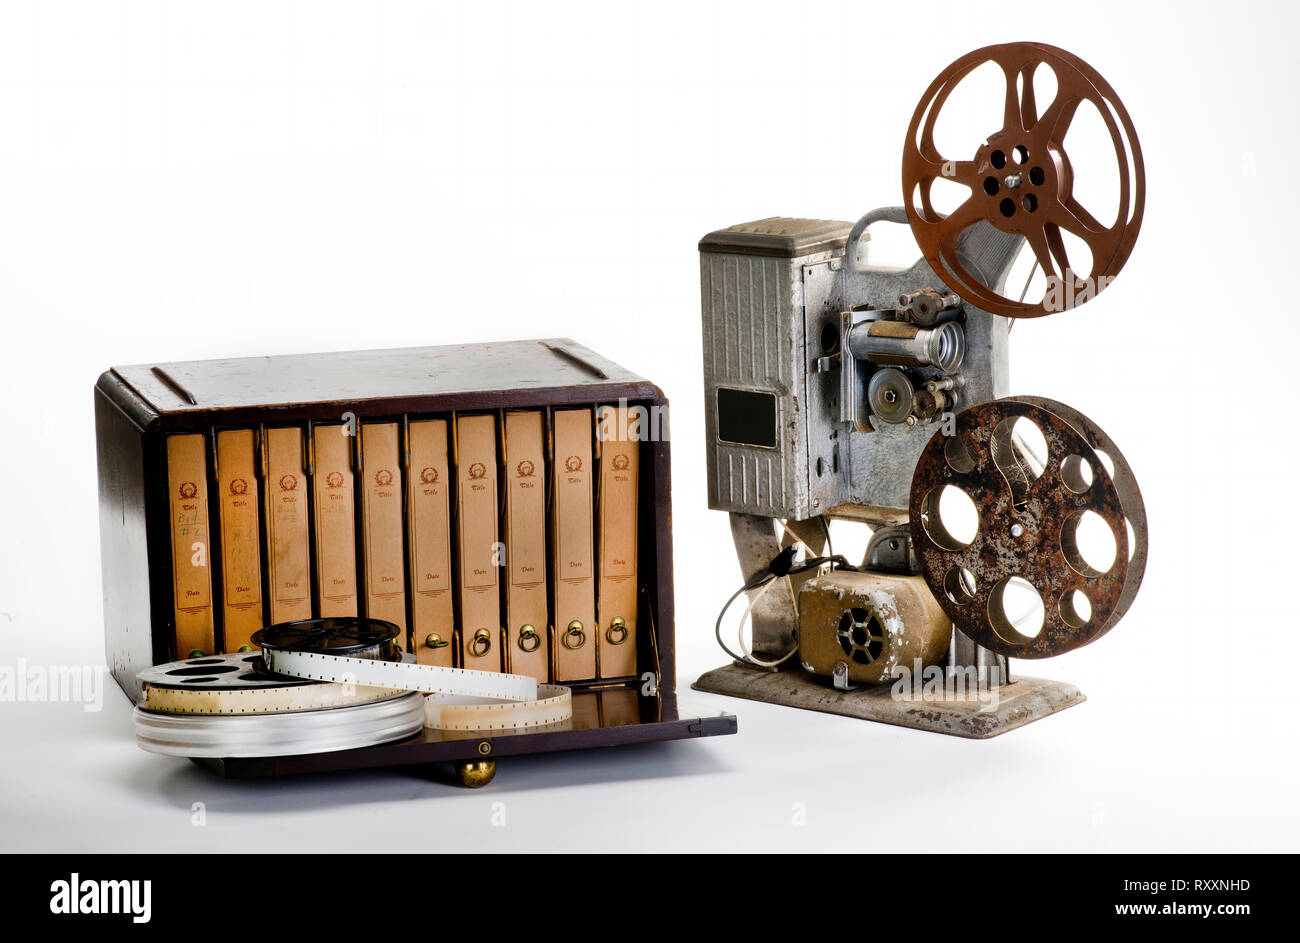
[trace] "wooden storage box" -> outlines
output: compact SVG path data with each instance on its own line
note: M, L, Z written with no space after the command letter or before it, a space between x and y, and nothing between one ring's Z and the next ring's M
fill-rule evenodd
M95 399L106 647L112 676L133 700L141 693L135 675L143 668L188 656L174 650L173 558L166 444L169 434L204 433L214 456L216 430L336 422L350 413L359 422L451 417L458 414L618 404L641 406L664 421L663 435L639 441L636 676L575 683L575 717L569 729L482 733L450 733L431 730L404 742L350 751L269 758L204 761L227 776L257 776L306 771L428 763L734 733L735 717L679 718L675 690L669 443L666 430L667 401L658 387L568 339L558 339L114 367L98 378ZM212 593L220 639L220 552L213 550ZM216 541L218 510L215 481L209 481L209 518ZM261 598L267 620L269 595L264 584ZM359 592L360 614L365 614L365 594Z

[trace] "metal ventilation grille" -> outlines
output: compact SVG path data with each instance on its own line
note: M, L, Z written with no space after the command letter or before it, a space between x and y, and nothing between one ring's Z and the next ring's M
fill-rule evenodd
M837 631L837 639L843 652L855 663L864 665L871 664L881 655L884 647L884 629L878 618L872 613L862 607L854 607L843 612L839 621Z

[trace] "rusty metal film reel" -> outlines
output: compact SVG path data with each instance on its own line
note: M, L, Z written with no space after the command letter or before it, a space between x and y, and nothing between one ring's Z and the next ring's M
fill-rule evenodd
M1067 406L1039 397L1011 397L971 407L955 416L955 435L935 434L923 451L912 479L909 513L913 544L924 579L954 625L978 643L999 654L1023 658L1048 658L1080 647L1107 633L1127 610L1137 592L1145 569L1147 534L1145 511L1133 472L1111 439L1086 417ZM1035 634L1022 634L1006 613L999 594L1016 578L1029 582L1043 602L1043 624ZM1114 558L1103 571L1090 565L1077 542L1078 527L1088 512L1094 513L1107 525L1115 542ZM949 485L964 493L974 505L978 525L971 541L953 534L941 518L938 500ZM1013 435L1016 419L1028 419L1041 431L1046 447L1041 473L1034 468ZM1115 470L1112 476L1098 452L1105 452ZM1077 592L1087 599L1086 613L1078 601Z

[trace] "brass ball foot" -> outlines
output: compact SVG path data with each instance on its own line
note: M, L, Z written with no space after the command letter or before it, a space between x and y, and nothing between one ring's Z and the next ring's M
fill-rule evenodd
M496 760L469 760L467 761L458 761L456 765L456 771L462 785L469 788L479 788L487 785L493 780L496 774Z

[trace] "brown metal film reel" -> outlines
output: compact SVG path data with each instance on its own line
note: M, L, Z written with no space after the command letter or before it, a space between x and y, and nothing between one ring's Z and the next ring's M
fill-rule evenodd
M1144 210L1145 176L1140 144L1127 110L1104 78L1079 58L1056 47L1035 43L1014 43L984 47L958 59L933 81L915 110L904 145L902 176L904 202L912 230L923 255L941 279L965 300L989 312L1015 318L1038 317L1077 306L1102 291L1122 268L1136 241ZM1050 284L1042 299L1024 302L996 293L979 282L958 258L957 241L961 233L980 222L1024 237ZM1000 66L1005 80L1002 127L993 131L972 157L939 153L934 141L935 122L952 93L966 76L988 61ZM1074 170L1062 143L1079 107L1086 100L1096 107L1115 149L1119 178L1119 205L1114 222L1097 221L1073 196ZM949 215L938 212L932 203L932 185L940 177L968 187L971 195ZM1058 81L1056 96L1040 112L1033 88L1034 73L1046 64ZM1073 270L1061 231L1081 239L1093 257L1087 274Z
M955 435L936 434L925 447L914 473L909 504L910 528L922 576L954 625L984 647L1003 655L1024 658L1047 658L1081 647L1109 630L1132 602L1145 564L1146 526L1139 493L1133 507L1136 480L1109 438L1078 429L1087 418L1063 406L1073 420L1039 404L1051 401L1008 397L969 408L955 417ZM1043 625L1036 635L1020 635L998 600L1006 584L1017 576L1031 584L1043 602ZM1095 512L1110 530L1115 542L1114 559L1103 573L1087 564L1076 542L1078 525L1086 512ZM938 499L948 485L963 491L974 504L979 526L968 544L947 531L938 512ZM1021 465L1010 435L1016 419L1024 417L1040 429L1047 447L1041 475ZM1117 486L1089 440L1111 446L1107 453L1123 486ZM1135 542L1142 551L1130 557L1126 521L1134 521ZM1087 614L1074 604L1076 590L1088 599Z

